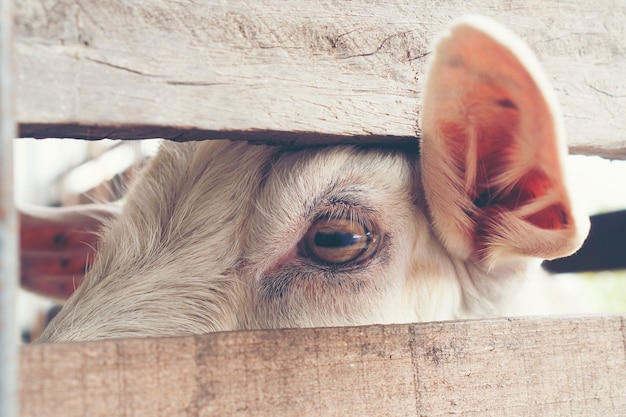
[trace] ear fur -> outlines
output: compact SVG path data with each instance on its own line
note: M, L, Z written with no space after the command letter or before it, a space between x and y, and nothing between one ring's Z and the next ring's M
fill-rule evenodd
M427 74L421 125L422 132L421 157L423 185L435 229L446 247L451 253L464 259L471 258L492 266L498 261L513 256L524 256L550 259L570 254L580 247L589 229L588 218L576 212L567 184L563 164L567 151L564 138L560 109L547 79L530 49L512 32L487 18L470 16L457 21L439 38Z

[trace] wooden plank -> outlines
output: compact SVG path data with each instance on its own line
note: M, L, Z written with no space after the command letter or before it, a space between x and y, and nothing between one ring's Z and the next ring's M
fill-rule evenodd
M344 328L298 329L220 333L184 338L116 340L70 344L25 346L22 350L21 408L23 416L185 416L347 416L437 416L452 415L475 416L626 416L626 316L609 317L500 319Z
M16 302L18 283L18 221L13 199L13 154L12 141L16 134L15 104L14 99L13 48L13 21L14 5L12 0L0 0L0 417L18 417L18 350Z
M200 138L226 138L306 144L314 142L402 140L419 135L418 118L424 68L433 38L455 17L468 13L479 13L496 18L521 35L537 53L562 101L572 152L626 158L626 24L626 3L619 0L574 1L548 0L495 0L431 2L427 0L390 0L372 3L330 0L256 0L247 2L146 0L130 2L122 0L25 0L18 2L17 27L18 100L17 111L21 136L45 137L130 138L159 136L181 140Z

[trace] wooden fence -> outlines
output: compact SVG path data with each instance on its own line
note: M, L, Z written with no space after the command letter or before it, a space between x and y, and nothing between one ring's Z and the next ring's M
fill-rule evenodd
M112 416L373 416L626 416L626 317L606 317L566 319L505 319L341 328L233 332L181 338L120 340L25 347L22 351L21 407L23 417Z
M476 12L498 19L526 39L538 55L562 102L572 152L626 159L626 3L620 0L572 1L549 0L465 1L390 0L381 2L266 0L238 2L178 0L21 0L15 2L15 37L3 34L1 51L13 50L15 113L20 137L116 138L127 139L162 137L177 140L221 138L298 144L413 140L419 133L421 82L431 40L453 17ZM117 340L98 342L24 347L21 351L20 416L183 416L240 415L252 416L315 415L338 416L506 416L543 415L626 416L626 317L585 318L507 319L367 327L240 332L171 339ZM0 0L3 28L10 19L10 0ZM16 238L0 229L2 250ZM1 126L14 126L3 107ZM3 81L11 69L0 66Z
M351 141L405 140L416 136L423 74L433 38L455 18L467 13L478 13L497 18L525 39L537 53L558 94L563 109L572 152L626 158L626 131L622 117L626 112L626 3L620 0L571 1L551 0L464 1L392 0L378 2L271 0L245 2L145 0L22 0L16 3L17 118L21 137L123 138L164 137L180 140L218 138L297 143Z

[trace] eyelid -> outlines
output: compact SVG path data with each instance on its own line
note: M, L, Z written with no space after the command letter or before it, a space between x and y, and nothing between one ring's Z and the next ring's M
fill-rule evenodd
M344 196L340 198L331 198L320 204L317 204L318 208L309 217L308 225L304 231L303 235L317 221L322 218L337 219L351 219L363 225L368 229L375 228L381 229L381 225L374 220L381 218L380 213L373 209L359 202L358 199Z

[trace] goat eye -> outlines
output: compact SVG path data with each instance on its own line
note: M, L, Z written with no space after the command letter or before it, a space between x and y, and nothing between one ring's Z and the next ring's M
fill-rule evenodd
M343 264L355 261L364 261L375 253L379 240L379 233L375 230L370 230L364 225L358 222L347 219L335 218L323 218L316 221L307 232L301 243L306 254L310 257L328 264Z

